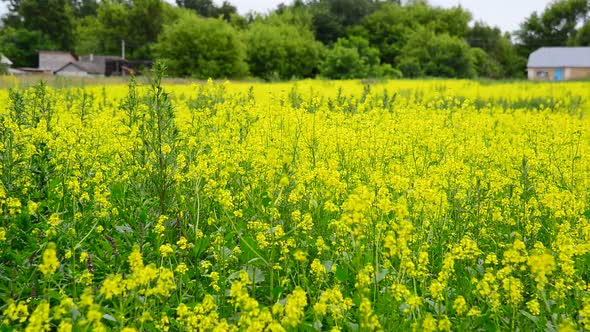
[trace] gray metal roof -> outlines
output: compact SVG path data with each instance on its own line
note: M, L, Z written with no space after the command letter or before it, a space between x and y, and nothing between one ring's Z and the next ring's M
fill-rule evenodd
M10 66L14 63L5 56L5 55L0 53L0 64L4 64Z
M105 68L104 63L102 66L99 64L91 62L82 61L79 61L75 62L70 62L58 69L53 72L57 73L62 71L69 66L71 66L75 67L79 70L85 72L89 74L95 74L93 75L99 74L104 75L105 73Z
M532 68L574 67L585 67L590 68L590 47L543 47L532 53L529 58L527 67Z

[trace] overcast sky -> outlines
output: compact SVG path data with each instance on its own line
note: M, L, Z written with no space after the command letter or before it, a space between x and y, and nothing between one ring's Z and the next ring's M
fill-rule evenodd
M534 11L542 11L551 0L430 0L431 4L446 7L454 6L459 4L472 12L475 20L481 20L493 26L498 26L504 31L513 31L519 28L519 24ZM237 7L240 13L244 14L250 11L256 11L260 13L265 13L275 8L279 4L283 2L292 2L289 0L228 0ZM6 2L2 1L0 4L0 13L6 13ZM175 3L175 0L165 0L171 3ZM222 0L214 0L219 4Z

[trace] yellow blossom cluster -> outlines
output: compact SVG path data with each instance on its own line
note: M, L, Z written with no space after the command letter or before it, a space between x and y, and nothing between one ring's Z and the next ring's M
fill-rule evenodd
M588 82L556 83L449 81L307 81L276 83L224 82L176 83L155 75L121 84L72 86L39 84L0 91L0 277L0 330L47 331L311 331L590 330L590 116L590 87Z

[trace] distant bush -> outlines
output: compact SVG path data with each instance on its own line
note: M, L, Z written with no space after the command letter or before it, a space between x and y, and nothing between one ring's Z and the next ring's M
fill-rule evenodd
M328 53L326 58L321 67L321 75L327 78L336 79L350 79L371 77L400 78L402 73L388 64L381 65L380 61L379 49L370 46L369 41L360 37L350 37L348 38L340 38Z
M244 32L243 39L247 47L247 59L252 75L266 79L284 79L312 77L316 75L324 53L324 46L317 41L311 32L303 27L284 23L272 23L260 21L254 23Z
M15 67L38 67L38 50L51 50L56 48L41 32L35 31L31 31L24 29L16 29L8 27L0 31L0 53L2 53L12 61Z
M220 19L201 18L195 15L186 13L174 23L164 26L164 30L159 37L158 42L154 45L153 50L157 57L165 61L169 69L170 74L177 76L190 76L204 79L211 78L231 77L236 78L243 77L248 74L248 67L245 61L245 49L235 29L228 23Z
M476 76L475 62L470 47L464 39L446 34L436 34L429 30L425 29L419 29L411 35L407 43L402 50L399 58L398 67L406 77L422 77L426 76L435 77L464 78L472 78Z

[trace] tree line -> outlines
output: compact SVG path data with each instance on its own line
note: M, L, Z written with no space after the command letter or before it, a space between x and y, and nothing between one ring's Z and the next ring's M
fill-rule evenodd
M443 8L430 5L426 0L328 0L296 0L289 4L283 4L267 14L250 13L242 17L230 2L225 1L219 6L211 0L176 0L176 6L160 0L3 0L8 3L8 12L2 19L0 34L0 51L20 67L37 67L38 50L63 50L81 54L117 55L121 53L121 41L125 40L128 59L161 59L167 62L171 75L200 78L233 78L256 77L268 80L282 80L296 78L321 77L336 79L417 77L486 78L524 78L526 60L531 51L543 46L590 46L590 0L557 0L550 3L542 13L535 12L525 19L518 31L509 33L481 22L472 23L472 13L461 7Z

